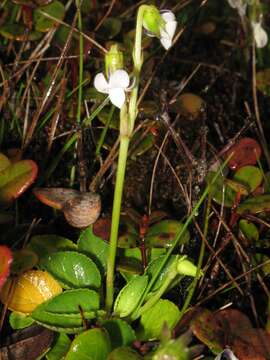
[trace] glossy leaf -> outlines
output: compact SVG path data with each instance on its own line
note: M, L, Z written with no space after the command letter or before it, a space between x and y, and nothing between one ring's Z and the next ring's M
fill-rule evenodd
M35 252L40 258L43 256L54 253L55 252L61 250L76 250L77 248L76 244L75 244L70 240L64 237L56 235L50 234L46 234L48 235L36 235L31 238L27 248Z
M237 210L236 210L239 215L247 213L255 214L263 212L268 211L270 210L270 195L266 195L261 195L255 196L247 199L240 204L238 205Z
M109 335L111 342L112 349L119 348L117 347L131 345L136 339L135 333L131 326L128 323L123 320L119 319L112 319L110 320L106 320L102 322L102 326L106 329Z
M180 222L176 220L163 220L151 226L148 231L145 240L147 246L151 248L152 247L170 247L172 244L177 234L181 230L184 225ZM189 241L190 237L188 230L186 230L183 234L178 244L185 244Z
M10 310L16 311L24 313L29 313L33 311L38 305L58 294L61 293L62 289L58 282L47 272L43 271L35 270L31 270L24 273L13 280L9 280L5 283L0 295L0 298L3 303L7 305Z
M263 175L260 169L254 166L246 165L248 166L244 166L237 170L235 174L234 175L234 180L235 180L243 184L248 187L249 191L252 192L260 185L263 179Z
M68 336L64 333L58 333L57 337L54 343L48 353L46 353L46 359L49 360L59 360L64 358L70 347L71 341Z
M94 290L86 289L77 289L75 290L68 290L40 305L32 312L31 317L36 321L44 326L54 330L69 333L75 333L80 332L84 329L83 316L85 320L90 320L96 317L96 313L99 308L99 295Z
M61 187L57 188L34 188L33 191L34 195L43 203L49 206L58 210L62 210L63 208L69 200L74 199L74 197L81 193L80 192L74 189L64 188L59 188Z
M101 278L100 273L96 265L90 258L83 254L73 251L61 251L49 254L41 258L39 265L53 275L53 277L63 284L63 288L81 288L86 287L99 288L101 284Z
M38 8L34 10L33 16L33 20L36 31L45 32L49 31L52 27L56 26L60 23L57 20L63 20L65 13L65 8L63 4L59 1L56 0L47 5ZM50 16L56 19L56 20L53 19L48 17L49 16ZM46 15L47 13L48 15L47 17Z
M150 133L143 138L141 139L139 139L140 133L137 133L132 140L135 143L139 142L135 148L130 155L132 160L135 160L137 156L141 156L154 146L155 142L155 136L151 133Z
M102 273L105 274L106 270L109 247L108 243L101 238L102 237L96 236L93 232L93 228L94 224L89 227L81 232L78 242L78 250L83 253L92 258L95 262L99 269L102 270Z
M20 196L34 181L36 178L38 170L36 163L31 160L23 160L11 165L0 172L0 202L8 203Z
M135 275L139 275L143 273L143 268L141 260L135 259L137 258L125 257L121 258L121 256L117 264L117 270L122 272Z
M115 349L108 355L107 360L141 360L143 359L136 351L129 347L123 346Z
M176 261L177 256L176 255L172 255L167 262L161 271L160 274L156 280L153 287L152 286L151 291L155 291L158 290L164 281L164 280L168 275L170 271L172 263ZM150 279L155 275L160 266L160 265L164 259L165 255L156 259L149 264L146 270L146 272L149 276Z
M189 350L181 339L181 337L178 339L174 339L161 343L159 347L152 357L153 360L175 359L180 360L187 360L191 359L191 355L189 351Z
M30 317L25 314L18 312L11 312L9 319L10 326L15 330L22 329L28 327L33 324L34 320Z
M8 277L10 272L10 267L12 263L13 259L12 253L10 249L6 246L4 245L0 245L0 291L1 289Z
M241 139L237 142L225 153L224 157L226 158L230 157L230 159L228 163L228 165L232 170L236 170L246 165L254 165L256 164L258 159L260 159L261 153L261 148L257 141L251 138L245 138Z
M115 301L114 307L114 311L117 315L121 317L125 317L131 314L136 307L143 293L147 286L148 282L148 276L144 275L142 276L136 276L122 288Z
M64 360L77 360L81 359L86 360L106 360L109 354L111 349L110 340L106 330L99 328L90 329L75 337L67 354Z
M163 328L166 325L171 331L179 320L180 312L178 308L175 304L168 300L160 299L156 304L146 311L141 316L139 329L137 335L140 340L146 340L144 341L152 340L160 338Z

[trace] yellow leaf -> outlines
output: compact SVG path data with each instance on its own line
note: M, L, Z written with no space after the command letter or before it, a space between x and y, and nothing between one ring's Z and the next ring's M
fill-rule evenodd
M0 294L0 299L3 303L7 305L9 310L25 313L30 313L40 304L62 292L62 289L58 282L46 271L33 270L29 270L13 280L8 280L4 285Z

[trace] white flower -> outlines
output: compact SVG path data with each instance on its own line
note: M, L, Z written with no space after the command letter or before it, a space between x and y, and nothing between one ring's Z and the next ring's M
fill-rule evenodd
M165 10L160 13L162 18L165 22L165 26L160 28L160 39L161 43L166 50L167 50L171 47L173 38L176 30L177 24L174 13L168 10Z
M224 350L219 354L217 356L214 360L219 360L223 359L230 360L239 360L233 353L230 349L226 349Z
M245 15L247 6L247 3L244 2L244 0L227 0L230 6L233 8L237 9L239 15L242 17Z
M109 98L113 105L121 109L125 101L125 93L128 89L130 81L128 73L124 70L120 69L113 72L110 76L108 82L103 74L104 73L99 73L95 76L94 83L95 88L100 92L104 93L109 95Z
M252 21L251 24L253 29L253 33L256 45L258 48L262 48L266 46L268 41L268 37L267 33L263 28L261 24L261 21L257 22Z

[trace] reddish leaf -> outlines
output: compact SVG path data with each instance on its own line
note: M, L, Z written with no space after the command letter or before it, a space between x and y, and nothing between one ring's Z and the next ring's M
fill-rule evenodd
M231 346L235 354L239 360L265 360L270 358L270 335L265 330L261 329L254 329L252 328L245 331L242 335L242 337L235 337Z
M13 259L11 250L6 246L2 245L1 247L0 245L0 289L1 289L6 280L9 275L10 271L10 267Z
M5 168L5 169L0 172L0 202L8 203L20 196L29 186L33 183L37 176L38 168L35 162L31 160L22 160Z
M223 323L219 321L218 317L217 317L210 311L206 309L202 309L202 311L199 316L197 316L191 325L191 329L196 337L205 344L216 354L220 352L224 349L225 341L225 328Z
M260 157L261 155L261 148L259 144L254 139L250 138L243 138L239 141L226 152L224 156L227 158L232 155L228 163L228 165L232 170L236 170L246 165L255 165Z
M216 316L220 322L221 323L223 324L225 329L226 329L226 335L227 339L230 336L234 337L239 336L245 336L246 331L252 329L252 325L248 317L238 310L234 309L225 309L221 311L219 311L216 315Z

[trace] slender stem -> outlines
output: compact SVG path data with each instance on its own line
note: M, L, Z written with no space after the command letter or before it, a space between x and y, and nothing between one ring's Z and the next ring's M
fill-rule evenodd
M79 85L78 94L77 113L77 123L80 123L81 121L81 110L82 96L82 92L83 88L82 88L81 84L83 81L83 37L81 31L82 33L82 21L80 5L81 4L77 3L78 19L78 28L80 32L79 39L79 53L80 51L79 60Z
M120 144L118 162L116 178L116 182L114 196L112 217L112 221L110 239L110 244L107 265L106 293L106 297L105 310L109 313L112 307L113 302L114 290L114 275L115 261L117 248L118 232L120 216L123 189L126 165L129 143L130 139L126 136L125 137L121 137Z
M110 312L113 304L114 288L114 283L115 263L117 247L118 235L123 188L129 143L131 138L137 114L137 101L139 85L140 72L142 64L142 52L141 48L143 20L143 16L146 6L144 4L139 8L137 17L135 41L133 57L134 65L133 74L135 79L135 83L131 93L128 111L125 104L121 110L120 115L120 145L116 178L116 182L114 196L111 228L109 252L107 264L106 295L105 308L108 314Z

